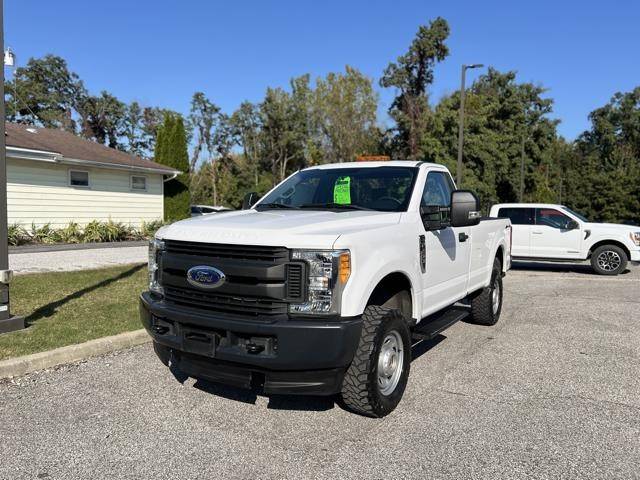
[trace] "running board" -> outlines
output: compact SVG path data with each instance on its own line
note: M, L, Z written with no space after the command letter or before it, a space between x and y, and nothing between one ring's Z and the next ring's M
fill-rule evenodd
M470 313L470 308L456 305L426 317L422 321L416 325L412 331L412 337L416 340L426 340L431 339L455 323L467 317Z

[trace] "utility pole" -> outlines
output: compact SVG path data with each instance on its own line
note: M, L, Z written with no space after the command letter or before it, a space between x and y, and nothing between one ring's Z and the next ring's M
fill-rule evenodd
M464 115L465 115L464 107L465 97L465 83L466 71L467 69L480 68L484 66L483 64L476 64L464 65L463 63L461 70L460 106L459 117L458 147L458 153L456 179L457 187L460 188L462 180L463 158Z
M524 187L525 165L525 137L523 133L521 140L521 154L520 177L520 183L519 200L521 203L524 202Z
M9 270L8 259L8 229L7 206L7 179L6 164L5 125L4 76L4 61L0 77L0 181L0 333L8 332L24 328L24 318L11 315L10 308L9 285L13 277L13 272ZM0 51L4 53L4 20L3 16L4 10L3 0L0 0Z

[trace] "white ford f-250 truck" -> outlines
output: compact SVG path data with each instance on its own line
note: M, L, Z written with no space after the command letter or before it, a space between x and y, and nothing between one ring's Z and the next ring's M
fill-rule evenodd
M149 290L141 295L140 310L142 322L152 337L157 355L164 362L190 376L247 388L260 388L266 393L340 395L345 406L368 416L384 416L395 408L404 393L410 369L412 339L431 338L465 316L480 324L493 325L499 318L502 305L502 277L510 267L510 222L505 219L480 219L478 200L470 191L456 191L448 170L440 165L409 161L391 161L332 164L308 168L291 175L252 206L254 195L248 193L243 210L181 221L160 229L149 246Z
M589 260L595 273L605 275L616 275L624 271L629 262L640 262L640 227L615 224L589 222L585 217L562 205L531 203L495 204L490 211L490 217L509 218L513 226L513 237L512 254L514 259L565 262L576 262Z

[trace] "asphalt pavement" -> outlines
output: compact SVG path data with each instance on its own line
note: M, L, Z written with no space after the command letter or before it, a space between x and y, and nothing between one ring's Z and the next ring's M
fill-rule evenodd
M398 409L385 419L368 419L345 411L328 398L300 397L266 397L241 390L175 377L156 359L149 345L0 383L0 479L173 478L444 478L627 479L640 476L640 267L615 278L595 276L585 267L520 265L506 276L504 309L500 321L494 328L458 323L431 342L415 345L408 388Z

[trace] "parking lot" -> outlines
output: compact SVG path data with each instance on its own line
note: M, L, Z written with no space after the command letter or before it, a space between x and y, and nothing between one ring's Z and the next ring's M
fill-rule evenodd
M398 409L385 419L368 419L344 411L330 399L307 397L265 397L248 392L187 379L181 385L157 359L148 345L82 363L0 383L0 478L320 478L637 478L640 474L640 267L614 278L594 276L587 267L519 265L505 278L505 300L501 320L494 328L458 323L431 342L416 345L408 389Z

